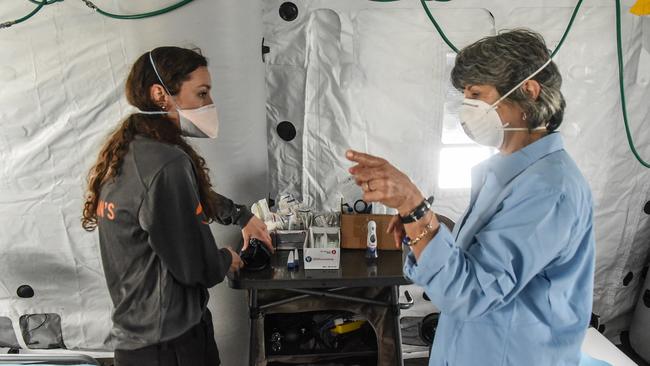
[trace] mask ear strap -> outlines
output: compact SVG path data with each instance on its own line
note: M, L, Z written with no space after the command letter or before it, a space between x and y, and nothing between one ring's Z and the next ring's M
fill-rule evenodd
M532 129L524 128L516 128L504 127L503 130L506 131L535 131L546 130L546 127L541 126L530 130Z
M155 65L152 54L152 51L150 51L149 54L149 59L153 69L158 79L163 87L167 93L167 94L171 96L172 95L162 80L162 79Z
M531 79L544 69L547 66L552 62L552 58L549 58L546 62L533 73L528 77L523 80L519 83L513 88L491 105L492 108L496 107L496 105L502 101L519 88L527 81Z
M162 115L169 114L169 112L165 111L145 111L139 110L138 109L137 114L152 115Z

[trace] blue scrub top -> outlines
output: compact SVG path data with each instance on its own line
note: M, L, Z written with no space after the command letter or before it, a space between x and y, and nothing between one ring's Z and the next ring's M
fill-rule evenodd
M594 267L593 203L590 188L574 162L564 149L561 135L553 133L510 155L498 154L473 168L471 199L468 209L451 233L442 224L438 233L428 244L417 261L412 253L408 255L404 270L407 277L423 288L441 313L429 362L429 366L568 365L576 366L580 363L581 345L591 317Z

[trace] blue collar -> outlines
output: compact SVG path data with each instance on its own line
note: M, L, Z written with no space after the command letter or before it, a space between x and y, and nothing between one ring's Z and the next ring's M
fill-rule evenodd
M488 169L493 171L496 177L502 185L505 185L522 172L537 161L546 156L557 151L564 149L562 138L559 133L552 133L537 141L509 155L504 155L498 154L492 157L482 164Z

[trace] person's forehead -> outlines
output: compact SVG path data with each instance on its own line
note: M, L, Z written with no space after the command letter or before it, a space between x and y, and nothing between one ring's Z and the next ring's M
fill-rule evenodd
M496 89L495 86L488 84L468 84L464 87L467 89L472 90L484 90L482 91L490 90L494 90Z
M199 87L203 86L210 87L211 85L211 80L209 72L207 67L200 67L188 75L191 77L184 84L194 87Z

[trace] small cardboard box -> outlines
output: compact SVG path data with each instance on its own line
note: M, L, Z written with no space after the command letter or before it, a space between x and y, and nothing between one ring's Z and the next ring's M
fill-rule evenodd
M378 249L383 250L401 250L401 248L396 248L392 234L387 234L386 231L393 215L359 214L341 214L341 247L347 249L366 249L367 243L367 226L369 221L375 221L377 230Z
M341 243L340 230L338 227L333 228L329 227L311 227L305 240L303 248L303 260L305 269L339 269L340 265L340 241Z

